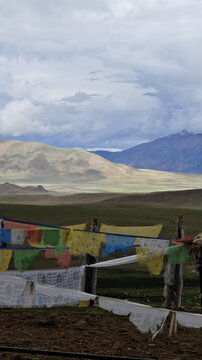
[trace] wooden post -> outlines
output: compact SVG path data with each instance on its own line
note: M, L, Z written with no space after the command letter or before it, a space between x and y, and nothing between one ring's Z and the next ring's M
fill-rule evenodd
M177 334L177 327L176 312L174 311L172 311L170 326L169 331L169 339L174 331L174 334Z
M174 312L172 311L171 319L169 331L169 339L171 336L173 331L174 321Z
M95 268L86 267L85 274L85 284L84 291L88 293L94 294L96 293L97 275L97 269ZM96 257L93 256L89 254L85 254L86 260L86 265L90 265L96 263L97 261Z
M164 279L165 277L165 281L164 292L166 298L164 304L165 307L170 308L177 310L180 307L181 303L181 298L183 283L183 264L167 264ZM176 236L175 235L176 240L178 240L184 236L183 221L183 217L179 216L176 222L177 223Z
M177 323L176 316L176 312L174 312L174 334L177 334Z
M94 268L86 267L85 272L85 282L84 291L88 293L95 294L96 294L97 278L97 268ZM84 260L84 264L86 265L90 265L95 263L97 262L97 258L96 257L89 254L85 254ZM98 233L99 231L99 226L97 218L94 218L90 227L90 231L93 232Z

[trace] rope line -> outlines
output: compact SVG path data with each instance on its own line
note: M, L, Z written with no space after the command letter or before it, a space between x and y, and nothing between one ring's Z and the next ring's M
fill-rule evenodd
M90 354L82 353L66 352L60 351L46 350L32 349L24 348L10 347L0 346L0 352L1 352L24 353L53 356L62 356L66 358L71 358L73 357L81 359L87 359L91 358L92 359L103 360L107 359L112 360L154 360L156 359L146 358L133 357L117 356L112 356L104 355Z

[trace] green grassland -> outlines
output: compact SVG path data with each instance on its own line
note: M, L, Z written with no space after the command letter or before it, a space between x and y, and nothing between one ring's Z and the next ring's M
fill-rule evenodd
M150 225L162 223L163 228L159 237L168 238L173 238L175 231L175 226L174 221L179 215L183 215L184 221L185 235L190 236L196 236L198 232L202 232L202 209L190 208L183 207L166 204L144 203L112 203L99 202L101 203L48 206L4 204L0 204L0 216L7 218L36 222L38 223L62 226L87 222L88 227L93 217L97 217L100 223L128 226L137 226ZM163 301L163 272L158 276L154 276L150 274L145 267L138 264L131 264L114 268L107 268L98 271L97 293L101 295L115 297L158 306L162 305ZM199 286L199 281L198 274L193 265L191 263L184 265L184 286L182 298L182 306L193 311L200 311ZM33 265L32 268L40 268L44 267L44 257L40 256ZM82 260L81 258L73 258L73 265L80 264ZM45 264L45 266L50 267L56 266L54 260ZM116 257L123 256L123 253L117 253ZM164 268L165 268L167 260L165 257ZM129 252L134 253L135 249Z
M174 221L179 215L183 215L184 221L185 235L190 236L195 236L198 232L202 232L202 209L189 208L164 204L146 203L112 203L98 202L100 203L84 204L74 204L51 206L30 205L0 204L0 216L7 218L29 221L45 224L62 226L82 223L85 222L90 223L94 217L97 217L100 223L128 226L137 226L150 225L162 223L163 227L160 237L172 238L175 232L175 226Z

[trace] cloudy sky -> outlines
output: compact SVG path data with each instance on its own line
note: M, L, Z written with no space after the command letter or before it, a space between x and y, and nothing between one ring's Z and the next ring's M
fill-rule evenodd
M57 146L66 147L117 149L125 149L141 143L184 130L195 133L202 132L202 0L45 0L0 0L0 138L38 141Z

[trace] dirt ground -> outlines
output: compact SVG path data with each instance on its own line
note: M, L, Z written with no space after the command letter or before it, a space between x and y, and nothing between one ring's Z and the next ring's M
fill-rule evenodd
M96 307L84 308L75 308L68 307L64 308L38 309L0 309L0 327L1 331L0 342L0 346L30 348L63 351L134 357L164 360L198 360L202 358L202 330L183 328L178 326L177 334L169 338L168 334L170 319L168 318L162 333L153 340L151 334L144 335L139 332L132 323L130 323L127 316L119 316L105 311ZM16 360L53 359L56 357L42 356L37 355L6 353L0 352L0 359L11 360Z

